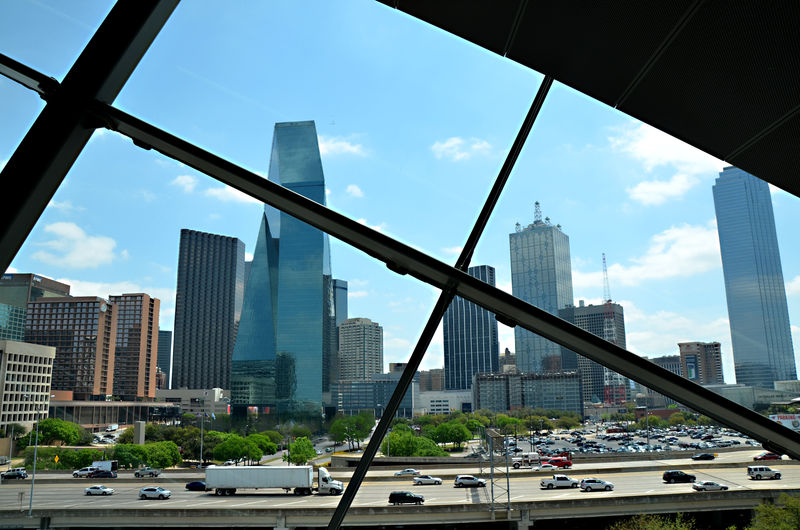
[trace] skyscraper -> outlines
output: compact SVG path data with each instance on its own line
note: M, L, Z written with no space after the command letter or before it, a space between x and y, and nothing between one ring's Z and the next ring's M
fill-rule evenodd
M445 390L463 390L472 388L472 377L477 373L491 373L499 370L499 350L497 324L494 314L473 303L456 296L446 311L443 318ZM468 268L468 274L490 285L495 286L495 270L492 266L483 265Z
M160 300L143 293L110 296L110 301L115 307L117 315L117 327L114 369L114 395L120 397L123 401L154 400L156 392L156 359L159 335L157 331L160 306Z
M334 288L330 265L330 254L327 234L269 206L265 206L255 250L243 310L243 316L233 356L231 398L235 414L242 414L247 406L320 415L324 394L330 387L330 373L336 350L336 333L334 307ZM321 204L325 205L325 185L314 121L275 124L269 178L289 189Z
M535 202L534 222L524 228L517 224L516 232L509 234L512 284L512 295L555 315L560 309L573 304L573 297L569 241L569 237L562 231L560 225L553 226L548 218L542 221L539 203ZM515 329L515 350L517 366L520 372L541 372L544 366L551 367L560 363L561 350L559 345L518 326ZM553 363L554 358L559 358L558 363Z
M765 388L773 388L773 381L797 379L784 282L769 188L767 183L737 168L726 166L717 179L713 191L728 310L735 370L738 383Z
M704 343L702 342L687 342L685 343L678 343L680 353L681 371L681 375L686 378L700 384L724 384L722 365L721 343L717 342Z
M369 380L372 374L379 374L383 372L383 329L378 323L365 318L351 318L343 321L339 327L339 364L340 380Z
M0 275L0 339L5 339L17 341L22 341L24 336L25 317L28 302L48 297L64 297L69 296L70 286L36 274L8 273Z
M181 229L174 325L173 364L171 388L205 389L210 388L230 388L231 358L241 313L244 290L244 243L237 238L185 229Z
M169 388L169 383L171 379L172 349L172 331L166 330L159 330L158 335L157 366L166 376L166 384L165 388Z

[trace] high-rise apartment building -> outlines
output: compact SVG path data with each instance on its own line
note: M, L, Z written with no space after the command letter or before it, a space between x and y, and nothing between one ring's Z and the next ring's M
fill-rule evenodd
M497 372L499 365L499 350L497 324L494 314L475 304L456 295L443 316L443 335L445 390L462 390L471 388L473 375L477 373L488 373ZM485 265L469 267L468 274L495 287L495 268Z
M735 370L738 383L765 388L773 388L773 381L797 379L785 288L769 187L767 183L737 168L727 166L716 180L713 191L728 310Z
M555 315L559 314L558 310L573 304L573 296L570 255L569 238L561 229L561 225L552 225L548 217L542 222L538 201L535 205L534 223L522 228L518 223L515 232L509 235L511 268L512 292L514 296ZM521 327L514 328L516 363L519 371L537 373L542 372L545 366L550 367L560 364L561 350L559 345Z
M327 234L269 206L265 206L253 259L239 332L233 356L231 399L234 414L243 414L248 406L258 407L262 410L305 413L319 417L323 404L323 395L330 395L331 378L336 376L336 317L334 309L334 283L331 275L329 243ZM289 189L323 205L325 201L325 184L314 121L275 124L269 178Z
M237 238L185 229L181 229L175 309L173 355L171 388L203 389L208 388L230 388L231 359L242 309L242 302L244 294L244 243Z
M39 419L43 419L48 416L53 366L56 350L52 347L7 340L0 340L0 430L4 431L8 425L13 423L22 424L27 430Z
M56 347L56 353L53 365L51 389L72 391L75 400L104 400L115 392L113 388L117 326L116 307L100 297L72 297L68 298L44 298L28 303L25 332L25 342Z
M722 359L721 344L718 342L705 343L701 342L687 342L685 343L678 343L680 353L681 371L682 376L699 384L724 384L722 365Z
M368 380L374 374L379 374L383 372L383 328L377 323L365 318L351 318L343 321L339 327L339 365L340 379L347 380Z
M668 355L655 358L649 360L655 364L678 375L682 375L682 370L681 359L680 355Z
M37 300L46 297L64 297L69 296L70 286L36 274L9 273L0 275L0 340L4 339L16 341L22 341L24 337L25 316L28 302Z
M158 340L158 324L160 308L160 300L143 293L110 296L109 300L115 306L117 317L117 326L114 369L114 395L124 401L155 400L156 391L156 375Z
M162 388L169 388L169 383L171 379L172 349L172 331L168 330L158 330L158 337L157 367L161 372L165 374L165 386Z

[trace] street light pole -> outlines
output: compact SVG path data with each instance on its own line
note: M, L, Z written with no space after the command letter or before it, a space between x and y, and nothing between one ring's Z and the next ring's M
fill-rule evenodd
M32 507L34 492L34 487L36 475L36 469L38 453L38 443L39 425L40 413L39 408L37 403L36 408L36 429L35 444L33 464L31 487L30 493L29 504L29 511L28 516L31 517L32 515Z
M202 410L201 417L201 437L200 456L199 461L200 459L200 469L202 469L203 463L203 457L204 435L204 429L205 407L205 398L207 394L207 391L204 391Z

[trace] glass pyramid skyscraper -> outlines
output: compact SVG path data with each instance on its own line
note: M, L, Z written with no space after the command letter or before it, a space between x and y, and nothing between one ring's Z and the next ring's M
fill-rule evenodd
M243 414L247 407L257 407L260 412L282 412L317 415L322 411L323 393L327 392L335 365L336 337L329 245L327 234L269 206L265 206L244 299L243 309L232 360L231 403L235 415ZM325 205L325 186L314 121L275 124L269 178L289 189L321 204Z

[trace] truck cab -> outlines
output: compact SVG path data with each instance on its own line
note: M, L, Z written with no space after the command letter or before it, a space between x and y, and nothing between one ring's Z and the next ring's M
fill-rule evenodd
M333 479L325 468L321 467L318 470L318 491L320 494L339 495L343 492L343 486L342 482Z

